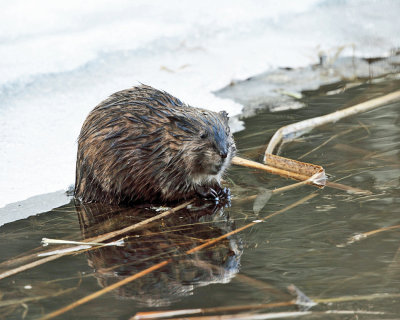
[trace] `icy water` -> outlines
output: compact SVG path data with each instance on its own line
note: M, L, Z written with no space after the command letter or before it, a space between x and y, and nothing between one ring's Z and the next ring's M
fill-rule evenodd
M246 168L234 167L230 169L227 181L235 198L229 208L215 206L211 203L198 204L128 234L125 247L106 247L64 257L0 280L0 319L35 319L68 305L79 299L166 260L165 266L61 315L60 319L127 319L138 312L266 304L294 300L287 288L292 283L308 297L321 303L308 310L314 312L303 317L309 319L394 319L400 315L400 227L387 230L381 228L399 225L400 165L400 103L398 102L333 124L321 127L282 147L280 155L324 166L332 181L365 190L371 194L357 194L331 188L319 190L308 185L273 196L257 216L253 211L253 200L242 199L269 189L275 189L295 182ZM0 270L5 271L28 263L38 258L12 260L17 257L52 249L57 246L39 247L42 237L75 240L86 239L131 225L159 213L147 208L115 208L102 205L79 205L70 203L45 213L4 225L0 229ZM302 102L307 105L304 109L272 113L264 109L244 120L246 130L236 134L239 156L259 161L272 134L281 126L331 112L399 89L400 80L391 80L360 84L341 92L346 83L338 83L305 93ZM280 209L281 213L192 254L185 253L190 249L274 213ZM299 310L294 305L271 308L226 310L224 314L282 312L294 312ZM349 237L374 230L380 231L350 243ZM326 310L357 311L357 315L335 313L321 314ZM297 206L285 211L288 206L297 202ZM380 312L385 314L364 314L367 312ZM222 314L215 311L206 315Z

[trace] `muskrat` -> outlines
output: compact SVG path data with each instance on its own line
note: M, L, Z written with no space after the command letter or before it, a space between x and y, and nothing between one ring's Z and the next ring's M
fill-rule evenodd
M141 85L115 93L95 107L86 118L79 136L76 168L75 197L85 202L100 202L114 204L137 202L168 202L190 198L196 195L218 198L230 191L220 186L221 177L229 165L236 149L234 141L228 125L228 117L226 112L215 112L190 106L169 94L145 85Z

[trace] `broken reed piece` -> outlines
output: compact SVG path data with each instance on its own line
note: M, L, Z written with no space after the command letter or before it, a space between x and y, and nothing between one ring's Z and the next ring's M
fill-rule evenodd
M354 243L367 238L368 237L382 232L394 230L400 228L400 225L392 225L394 226L390 226L381 228L366 232L362 233L358 233L351 237L350 237L346 243L337 245L337 247L344 247L346 246Z
M302 121L285 126L277 130L271 139L266 149L264 159L264 164L266 161L266 157L274 152L278 144L287 139L293 139L300 136L316 127L330 123L334 123L343 118L371 110L378 107L383 106L400 99L400 90L398 90L389 94L357 104L353 106L325 115L318 117L316 117Z
M276 174L285 177L290 178L301 181L308 181L307 184L313 185L323 189L326 183L326 179L325 170L320 166L312 164L302 162L291 159L273 155L269 154L267 158L267 163L263 164L253 161L244 159L239 157L234 157L232 160L232 164L253 168L261 170L266 171L272 174Z

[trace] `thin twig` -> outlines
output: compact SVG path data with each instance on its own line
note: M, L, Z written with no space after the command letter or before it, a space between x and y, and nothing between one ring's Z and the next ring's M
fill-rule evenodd
M289 301L277 302L273 303L248 305L207 308L188 309L178 310L173 310L149 312L139 312L131 318L131 320L156 319L169 318L173 316L177 316L213 313L220 313L228 311L253 310L273 308L297 305L296 300L291 300ZM399 298L400 294L370 294L372 295L354 296L345 296L321 299L312 299L315 303L327 304L352 301L360 301L365 300L369 301L377 299L388 299ZM329 310L325 312L331 314L337 313L346 314L366 314L366 311L358 310ZM373 314L382 314L381 312L367 311ZM213 319L218 319L218 316L213 316ZM193 319L201 319L201 317L197 317ZM183 319L191 319L186 317ZM203 318L207 320L207 317Z
M392 230L400 228L400 225L395 225L393 226L385 227L377 229L367 232L363 233L359 233L351 237L346 244L342 245L337 245L340 246L340 247L351 244L358 241L365 239L370 236L383 232Z
M153 311L147 312L139 312L134 315L130 320L152 319L163 318L174 316L193 314L221 313L223 312L232 311L253 310L274 308L297 305L294 299L290 301L279 302L263 304L243 305L229 306L209 308L186 309L180 310Z
M249 313L233 314L214 316L216 315L208 316L201 316L178 318L169 318L169 320L229 320L233 319L240 320L268 320L275 319L294 318L312 315L317 316L323 316L335 314L342 315L356 315L360 314L373 315L383 315L387 313L378 311L357 310L330 310L326 311L297 311L283 312L261 313Z

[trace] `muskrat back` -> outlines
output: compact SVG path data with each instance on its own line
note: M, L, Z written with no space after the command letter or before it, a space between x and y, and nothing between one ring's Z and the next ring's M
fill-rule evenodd
M207 195L221 190L220 183L221 177L231 161L236 149L234 141L228 125L228 118L225 112L218 113L186 105L178 99L165 92L157 90L149 86L142 85L115 93L92 110L83 124L79 137L76 169L75 196L85 202L101 202L115 204L139 201L172 201L189 198L196 194Z

